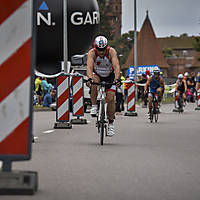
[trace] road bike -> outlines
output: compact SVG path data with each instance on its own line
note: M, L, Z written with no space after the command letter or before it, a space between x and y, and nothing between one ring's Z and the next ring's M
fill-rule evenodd
M153 96L151 103L151 106L149 112L149 118L151 123L153 122L153 118L157 124L159 111L158 104L158 93L151 93Z
M104 143L104 137L107 136L108 120L107 122L106 115L106 86L109 85L113 85L114 83L101 82L99 83L91 83L98 86L99 100L99 106L97 117L96 125L98 133L100 136L100 144L103 145Z

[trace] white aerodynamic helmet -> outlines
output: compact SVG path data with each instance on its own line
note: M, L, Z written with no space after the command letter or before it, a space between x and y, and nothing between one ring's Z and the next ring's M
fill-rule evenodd
M94 45L96 49L103 50L107 47L108 43L108 40L103 36L99 36L95 38L95 40Z
M179 74L178 77L178 79L183 79L183 74Z
M189 76L189 74L190 73L186 72L185 71L184 76Z

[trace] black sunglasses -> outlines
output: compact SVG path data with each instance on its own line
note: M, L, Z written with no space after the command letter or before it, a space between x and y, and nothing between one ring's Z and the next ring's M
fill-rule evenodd
M106 50L108 48L106 47L104 48L95 48L99 51L101 51L101 52Z

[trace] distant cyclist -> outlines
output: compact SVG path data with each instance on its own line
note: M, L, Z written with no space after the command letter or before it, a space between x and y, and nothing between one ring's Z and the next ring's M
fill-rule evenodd
M178 100L180 95L182 95L184 102L186 101L186 95L187 87L186 80L184 80L184 78L183 74L179 74L178 77L178 81L177 79L176 83L175 92L176 90L177 94L176 93Z
M198 92L198 88L200 87L200 72L198 72L197 77L196 92L197 90Z
M153 75L149 77L146 83L144 88L144 92L146 93L148 92L147 89L149 86L148 102L149 114L151 109L153 94L154 96L156 92L158 95L158 99L159 107L160 105L164 91L165 87L163 78L161 77L160 76L160 70L154 70L153 73Z
M107 135L109 136L113 136L115 134L114 127L115 103L115 99L116 85L117 87L121 86L120 71L120 67L117 55L116 50L108 45L108 43L107 39L103 36L99 36L95 38L94 44L94 48L90 50L89 50L88 54L87 65L87 71L88 81L87 85L91 88L91 92L90 96L91 96L92 107L90 113L93 117L97 115L97 96L98 94L96 85L91 85L91 82L95 82L98 83L104 81L110 83L114 82L117 84L115 85L111 85L106 88L107 108L107 115L109 122Z

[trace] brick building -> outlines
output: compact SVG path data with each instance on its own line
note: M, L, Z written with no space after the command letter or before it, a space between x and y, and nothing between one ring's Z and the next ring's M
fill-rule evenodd
M179 37L174 37L174 36L163 38L156 38L155 34L148 15L148 11L147 10L146 18L140 31L138 35L137 42L137 53L138 65L158 65L164 73L164 77L177 77L178 73L191 72L196 72L194 73L200 72L200 61L197 60L200 56L200 53L197 53L194 48L195 37L189 37L186 35ZM128 58L126 62L122 68L126 70L130 65L134 65L134 44L129 54ZM172 49L172 56L165 58L162 52L165 49Z
M151 23L148 15L148 11L147 10L146 18L138 35L137 40L137 62L138 66L145 65L158 65L161 69L163 72L165 76L167 76L169 68L169 66L166 60L163 55L158 41L156 37ZM126 62L123 66L122 68L124 69L128 69L130 65L134 65L134 43L133 46L129 54L128 58Z
M107 0L108 5L110 6L111 12L108 14L111 18L111 22L110 26L112 27L111 32L112 30L111 34L114 36L114 40L115 39L121 36L122 19L122 0Z

